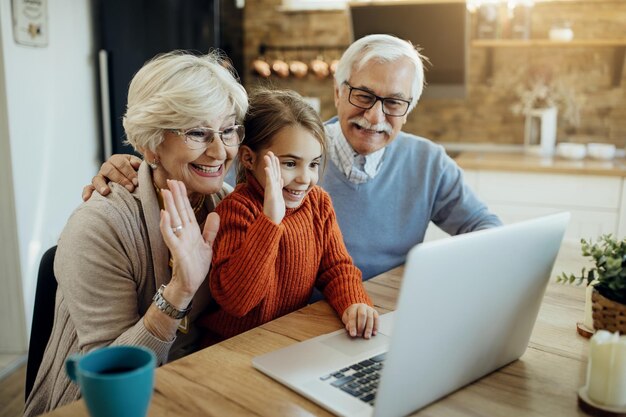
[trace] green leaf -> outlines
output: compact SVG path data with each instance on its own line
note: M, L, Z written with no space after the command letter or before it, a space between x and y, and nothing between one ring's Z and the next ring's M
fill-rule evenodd
M588 270L583 267L580 276L572 274L561 273L557 278L557 282L580 285L584 280L588 284L597 278L599 282L596 287L600 293L611 300L626 304L626 239L618 240L611 234L606 234L599 237L595 242L591 239L581 239L581 251L584 257L591 257L594 265Z

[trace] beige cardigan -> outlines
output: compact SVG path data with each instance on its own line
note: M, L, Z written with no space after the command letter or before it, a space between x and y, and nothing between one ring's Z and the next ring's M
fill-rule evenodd
M139 187L132 194L118 184L111 184L112 193L106 198L96 193L72 214L59 239L54 268L59 285L56 296L54 325L32 390L26 402L25 416L35 416L80 398L79 388L68 379L64 367L65 360L69 355L108 345L142 345L150 348L156 353L158 365L190 353L196 348L197 330L194 321L209 302L208 285L202 285L193 300L193 309L190 315L191 328L188 334L179 334L175 340L164 342L153 336L144 326L142 318L150 305L154 294L161 284L167 284L171 278L168 265L169 254L159 229L159 206L149 166L144 161L139 170ZM220 192L204 200L210 212L217 204L230 190L226 184Z

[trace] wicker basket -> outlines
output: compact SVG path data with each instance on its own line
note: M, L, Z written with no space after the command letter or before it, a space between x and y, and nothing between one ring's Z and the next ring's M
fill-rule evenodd
M598 330L604 329L613 332L619 331L622 334L626 334L626 305L607 299L594 289L592 293L592 310L593 324L595 329Z

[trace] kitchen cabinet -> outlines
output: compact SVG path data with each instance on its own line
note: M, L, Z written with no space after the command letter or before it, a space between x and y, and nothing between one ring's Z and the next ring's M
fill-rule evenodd
M543 158L515 155L463 154L457 158L457 163L464 169L465 181L489 207L495 213L507 224L562 211L570 211L571 219L564 239L578 241L582 238L596 238L602 234L611 233L620 237L626 236L626 166L623 160L609 161L566 161L550 158ZM446 235L435 227L431 227L427 233L427 240L435 239Z
M562 211L570 211L571 217L565 238L578 240L582 237L588 238L607 233L617 234L620 213L622 186L623 178L613 177L591 177L583 175L573 175L538 173L503 172L484 170L470 172L473 181L468 182L482 200L507 224Z

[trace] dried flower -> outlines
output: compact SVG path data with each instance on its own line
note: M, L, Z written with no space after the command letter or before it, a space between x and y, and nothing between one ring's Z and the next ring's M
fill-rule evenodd
M528 115L532 109L551 107L557 107L560 111L565 122L574 127L580 126L580 112L582 105L583 99L577 95L574 91L561 80L554 80L552 76L552 72L544 67L528 69L526 77L521 77L522 81L516 85L515 92L519 101L511 106L511 111L517 115Z

